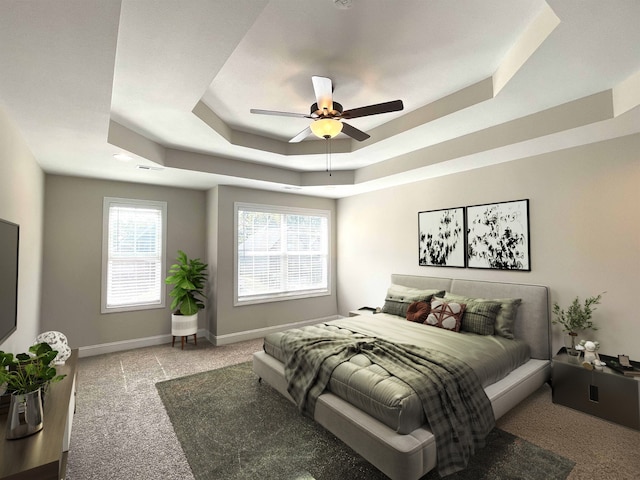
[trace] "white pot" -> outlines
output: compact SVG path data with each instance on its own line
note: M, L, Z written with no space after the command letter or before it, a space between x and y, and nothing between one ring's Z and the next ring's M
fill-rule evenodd
M198 313L189 316L172 314L172 336L177 337L188 336L196 334L198 329Z

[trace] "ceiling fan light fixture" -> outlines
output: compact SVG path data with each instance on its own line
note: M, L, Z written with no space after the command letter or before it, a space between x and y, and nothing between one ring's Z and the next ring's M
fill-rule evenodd
M370 138L368 134L354 127L348 123L338 121L344 119L349 120L367 116L375 115L403 110L404 106L402 100L397 100L370 105L344 111L340 103L333 101L333 85L331 79L326 77L312 76L312 80L316 102L312 104L308 115L297 113L252 109L251 113L282 116L290 116L315 120L301 132L289 140L289 143L297 143L305 139L312 133L320 138L330 139L342 132L347 136L357 141L364 141Z
M310 127L313 133L318 137L327 139L332 138L339 134L342 130L342 123L337 120L328 118L326 119L320 119L315 121L311 123Z
M343 111L343 106L339 103L334 101L330 101L328 105L320 108L317 103L312 104L310 110L310 114L321 117L328 117L337 116L341 115Z

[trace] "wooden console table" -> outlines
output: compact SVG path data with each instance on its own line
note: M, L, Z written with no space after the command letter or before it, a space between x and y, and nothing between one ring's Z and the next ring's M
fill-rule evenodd
M70 438L73 415L75 407L75 387L78 353L77 348L63 366L57 366L58 373L68 375L61 381L50 385L44 404L44 413L43 417L44 425L42 430L28 437L14 440L5 440L5 434L7 416L6 412L0 415L0 480L57 480L64 479L66 471L66 462Z

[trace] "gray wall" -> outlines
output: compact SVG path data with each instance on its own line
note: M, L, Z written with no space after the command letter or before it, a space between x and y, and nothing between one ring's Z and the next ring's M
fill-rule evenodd
M576 296L585 297L607 291L593 318L600 329L583 337L601 341L601 352L613 355L624 353L640 359L640 324L634 302L640 290L640 134L570 149L343 199L338 201L338 287L339 313L345 315L350 310L364 305L382 306L391 273L400 273L549 285L552 300L566 307ZM520 199L530 199L531 272L517 272L418 266L418 212L422 211ZM554 349L561 346L561 332L554 326Z
M0 218L20 225L20 235L18 285L18 302L17 306L18 328L7 340L0 344L0 350L17 353L26 351L41 330L39 322L40 314L41 269L42 257L42 236L44 193L44 174L26 144L22 136L2 109L0 107Z
M543 284L550 286L552 299L566 306L572 299L607 291L594 319L601 328L589 336L600 340L604 354L626 353L640 358L640 328L632 302L640 283L640 134L604 142L339 200L333 200L220 186L207 192L47 175L46 179L19 132L0 109L0 217L21 225L21 246L18 308L19 328L0 348L9 351L24 351L40 331L55 329L67 333L73 348L170 334L170 309L100 315L100 292L102 201L104 195L168 201L168 263L179 248L210 263L212 278L208 310L200 315L200 327L208 329L224 343L244 331L259 333L261 329L332 315L365 305L382 305L391 272ZM233 203L237 201L331 209L333 213L332 296L307 299L233 308ZM510 272L417 266L417 211L524 198L530 199L532 272ZM556 348L560 341L559 331L554 327Z
M208 240L209 264L215 265L214 292L214 307L209 312L209 329L215 335L217 343L227 343L244 337L238 332L254 331L254 337L259 336L260 330L312 319L333 316L337 313L336 290L336 263L335 259L336 229L336 219L335 200L304 196L270 192L225 186L220 186L208 192ZM304 299L282 301L236 307L233 306L234 286L234 202L244 202L330 210L332 218L331 232L332 236L331 245L332 258L331 271L331 295Z
M206 258L206 193L201 191L137 184L47 175L46 180L42 306L42 328L46 330L59 330L66 334L73 348L170 334L170 296L166 308L119 313L101 314L100 309L103 200L104 196L163 201L167 201L167 267L174 262L177 249L183 250L191 257ZM199 327L206 328L206 313L200 312Z

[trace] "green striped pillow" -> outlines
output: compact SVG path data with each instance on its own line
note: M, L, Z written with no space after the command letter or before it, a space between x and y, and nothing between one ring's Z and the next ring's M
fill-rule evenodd
M480 298L472 298L447 292L446 291L445 298L452 301L482 303L486 302L493 303L499 303L500 307L496 316L494 326L494 334L509 339L514 339L514 325L518 309L522 299L514 298L486 299Z
M493 335L495 331L494 327L496 317L501 305L497 302L487 302L468 302L462 319L461 330L484 335Z

